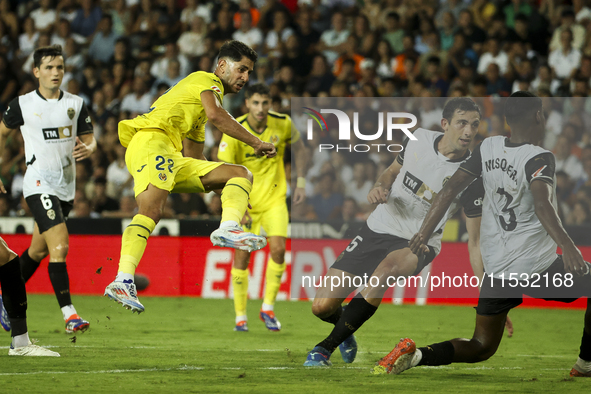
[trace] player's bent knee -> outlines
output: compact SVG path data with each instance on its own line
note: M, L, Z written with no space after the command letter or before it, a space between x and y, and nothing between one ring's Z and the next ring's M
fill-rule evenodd
M49 252L50 258L53 259L65 260L69 251L69 243L65 242L66 243L60 243L54 246ZM42 260L43 258L40 259Z
M0 266L4 265L16 257L17 255L11 250L7 248L0 248Z
M139 209L137 213L148 217L151 219L157 224L161 218L162 214L162 208L158 207L149 207L147 208Z
M331 305L333 304L332 299L320 299L316 298L312 305L312 311L314 315L320 318L327 317L334 313L336 309L340 304L336 305Z
M254 178L252 172L245 167L243 166L237 166L238 169L237 174L236 176L243 177L241 178L246 178L248 181L252 183Z
M31 248L29 248L28 255L35 261L39 262L49 255L49 250L47 249L39 251L37 250L31 250Z
M473 355L472 359L467 362L474 363L486 361L490 358L495 354L498 347L492 344L487 343L483 343L473 338L471 341L476 350Z
M285 255L285 248L283 247L274 247L276 248L271 247L270 253L272 258L274 262L278 264L282 264L284 263Z
M227 167L230 169L227 180L237 177L248 179L251 183L253 180L253 176L250 170L245 167L246 166L238 165L231 165Z

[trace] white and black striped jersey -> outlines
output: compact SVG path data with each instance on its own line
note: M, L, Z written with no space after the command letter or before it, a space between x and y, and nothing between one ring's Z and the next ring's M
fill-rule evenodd
M60 200L69 201L74 200L76 169L73 151L77 136L93 132L91 121L82 98L60 90L60 97L56 99L45 99L37 90L13 99L4 114L3 121L9 129L20 128L24 141L27 168L23 183L23 193L25 197L35 194L48 194L57 196Z
M530 144L512 144L507 137L497 136L485 139L475 150L470 158L462 164L461 169L476 176L482 176L485 193L481 226L480 244L485 272L498 278L502 274L527 274L530 278L532 273L543 273L556 259L557 245L543 227L535 213L534 200L529 185L534 181L543 181L553 186L553 203L556 207L555 182L555 159L552 153L540 147Z
M405 239L409 239L418 232L427 213L436 196L465 159L469 156L470 152L466 151L466 156L457 160L450 160L439 152L437 146L444 134L419 128L414 133L417 141L406 141L404 151L400 153L396 160L402 165L400 172L391 186L387 203L379 204L367 220L368 228L377 233L394 235ZM441 246L441 240L444 224L462 205L468 217L477 217L481 215L481 203L483 193L481 183L477 180L455 199L444 217L427 243L439 253Z

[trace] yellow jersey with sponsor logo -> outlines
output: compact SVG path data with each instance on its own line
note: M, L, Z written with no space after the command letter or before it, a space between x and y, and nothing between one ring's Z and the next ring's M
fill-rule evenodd
M263 141L273 143L278 153L274 158L257 157L253 148L246 144L224 134L219 147L218 158L224 162L245 165L254 175L253 188L250 194L250 203L253 207L252 211L259 212L281 204L285 204L287 185L283 161L286 145L297 142L300 137L299 133L292 125L291 117L270 110L267 117L267 126L262 133L256 132L247 121L248 113L236 119L249 131Z
M205 138L204 126L208 119L201 101L201 93L205 91L213 91L221 104L223 100L224 90L221 79L212 73L200 71L191 74L174 85L155 101L149 111L131 120L124 120L119 123L119 137L123 146L127 147L132 137L138 132L160 130L168 136L178 151L182 150L182 142L185 137L202 144Z

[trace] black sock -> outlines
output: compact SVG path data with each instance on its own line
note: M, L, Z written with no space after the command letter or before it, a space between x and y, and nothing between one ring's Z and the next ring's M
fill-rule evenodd
M419 365L436 366L443 365L447 365L452 363L455 352L453 345L450 341L446 341L439 343L433 344L426 347L419 348L422 353L422 358L418 364Z
M28 251L30 249L26 249L20 257L20 265L23 278L25 283L30 279L37 269L41 263L34 260L29 256Z
M55 294L59 304L60 308L72 304L71 300L69 284L69 280L67 268L65 262L61 262L57 263L50 262L48 265L48 271L51 282L54 289Z
M6 264L0 267L0 285L2 289L2 293L3 303L9 317L13 337L27 332L26 318L27 302L25 283L22 277L18 256Z
M326 349L332 353L340 344L357 330L366 321L374 314L378 307L369 304L363 297L359 296L354 298L346 307L329 336L317 345Z
M589 334L585 331L584 330L581 342L580 349L579 357L584 360L587 361L591 361L591 334Z
M339 306L335 312L331 315L327 317L323 318L319 318L322 320L329 323L336 325L341 316L343 312L343 307L341 306Z

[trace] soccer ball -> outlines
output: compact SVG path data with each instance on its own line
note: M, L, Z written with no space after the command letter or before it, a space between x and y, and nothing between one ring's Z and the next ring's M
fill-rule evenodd
M136 273L134 276L134 281L136 288L138 291L142 291L146 289L149 286L150 282L147 276L142 274Z

